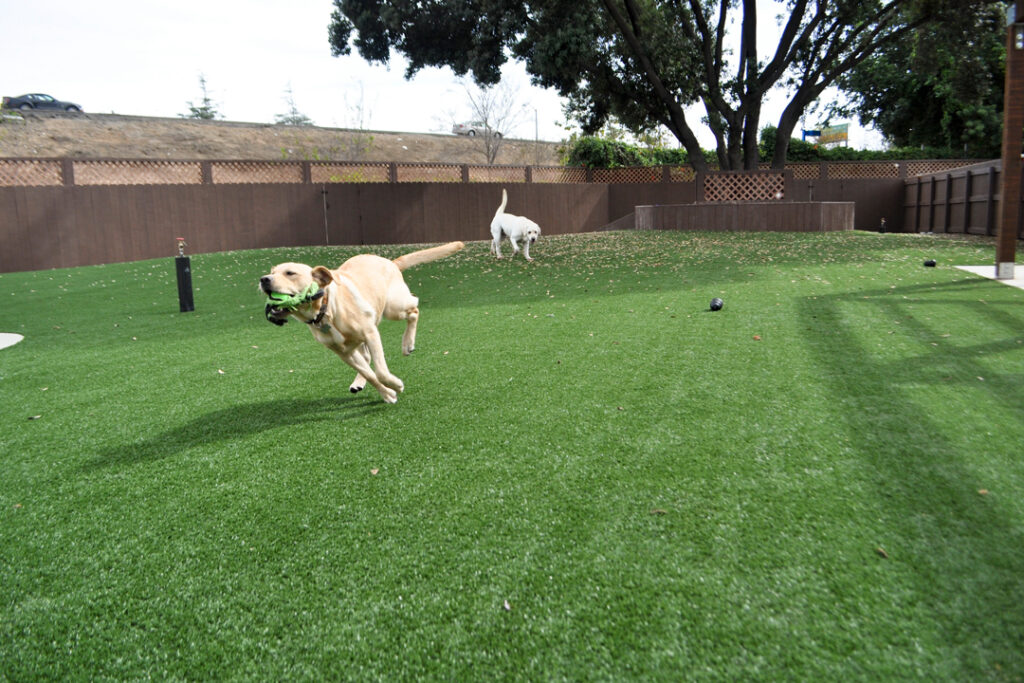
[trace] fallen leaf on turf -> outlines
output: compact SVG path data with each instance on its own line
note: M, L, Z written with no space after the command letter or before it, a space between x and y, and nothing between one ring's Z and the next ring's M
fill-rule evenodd
M37 420L41 418L41 415L36 415L34 416L30 416L29 415L28 420Z
M218 369L217 373L222 375L225 374L223 370L222 369Z
M889 559L889 555L888 554L883 548L879 547L874 551L878 554L878 555L884 559Z
M979 491L978 489L978 494L983 495L988 495L989 491L986 489L980 489Z
M650 514L655 515L663 515L667 514L667 511L663 509L657 508L651 510Z
M760 335L754 335L753 338L753 340L758 341L762 340L761 339Z
M503 607L506 611L511 611L512 608L508 600L504 600Z
M15 509L20 509L22 508L22 504L18 503L13 505Z
M377 475L379 472L379 468L375 468L371 469L371 475Z

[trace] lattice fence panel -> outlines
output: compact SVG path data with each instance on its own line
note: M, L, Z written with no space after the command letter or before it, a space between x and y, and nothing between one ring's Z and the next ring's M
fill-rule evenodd
M526 183L526 166L468 166L469 182L493 182Z
M787 164L785 168L791 171L794 179L803 180L808 180L819 179L821 175L821 164L817 163L795 163L793 164Z
M780 200L784 197L785 177L780 173L724 173L707 175L704 179L704 200L710 202L735 201L759 201Z
M852 162L836 163L828 163L828 179L837 179L878 178L894 178L899 177L899 164L892 162Z
M903 162L906 164L908 177L936 173L940 173L951 170L974 164L979 162L972 160L926 160L924 161L915 161Z
M61 161L26 160L16 159L0 159L0 186L59 186L63 184L63 173Z
M534 167L532 170L532 179L534 183L586 183L586 170L582 168L544 167Z
M630 167L626 168L604 169L593 169L593 182L606 183L648 183L661 182L663 173L661 167Z
M353 163L349 164L329 163L312 163L310 176L313 183L385 183L390 182L389 163Z
M451 182L455 183L462 182L462 166L453 164L438 164L434 165L397 165L397 182Z
M303 183L302 165L298 163L280 163L233 161L231 162L212 162L211 167L211 176L214 184L257 184L280 183Z
M202 184L202 179L200 162L183 162L148 160L86 161L77 159L73 163L74 181L76 185L148 185L171 184Z
M696 178L696 171L690 166L674 166L669 169L671 183L672 182L693 182Z

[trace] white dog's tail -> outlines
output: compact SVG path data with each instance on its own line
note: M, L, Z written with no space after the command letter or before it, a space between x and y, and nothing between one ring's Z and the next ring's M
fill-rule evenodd
M507 202L507 192L503 187L502 194L502 201L500 205L495 214L495 218L504 212Z
M451 255L463 249L465 245L460 241L455 241L446 244L406 254L392 260L398 268L403 271L414 266L434 261Z

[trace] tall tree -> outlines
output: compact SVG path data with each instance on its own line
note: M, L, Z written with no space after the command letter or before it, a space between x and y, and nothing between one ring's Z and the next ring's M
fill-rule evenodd
M311 126L314 124L313 120L298 110L294 100L293 89L289 81L285 93L285 101L288 107L288 113L275 115L275 123L282 125L305 126Z
M194 119L211 120L223 118L211 98L208 90L205 75L200 72L199 79L199 83L202 97L200 103L196 104L191 101L188 102L189 108L189 114L181 114L180 117Z
M570 103L570 110L587 134L596 131L612 115L639 134L665 125L686 149L693 165L706 170L692 118L685 110L690 104L702 104L715 139L719 163L724 169L756 168L762 103L769 90L784 87L790 99L777 124L779 131L772 165L783 166L789 139L804 110L841 76L882 47L899 40L915 29L953 16L968 0L784 0L775 2L779 32L778 43L762 52L758 44L759 0L336 0L328 36L334 55L349 54L353 46L370 62L387 63L393 48L408 59L407 77L427 66L449 66L458 75L470 74L483 86L498 83L501 65L510 57L524 62L536 85L557 89Z
M1005 34L1006 18L1004 2L989 1L965 7L959 20L915 31L905 39L885 46L839 79L838 86L851 97L851 103L833 110L845 116L855 112L863 122L873 124L893 145L963 148L967 154L978 157L999 157L1000 150L1005 62Z
M501 81L498 85L491 87L472 86L468 83L463 83L468 103L472 113L472 120L480 122L484 128L484 134L480 136L481 150L488 164L494 164L505 138L518 123L524 111L522 107L517 105L517 89Z

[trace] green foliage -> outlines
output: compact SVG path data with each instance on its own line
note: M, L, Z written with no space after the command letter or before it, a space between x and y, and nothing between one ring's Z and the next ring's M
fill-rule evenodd
M310 126L314 125L313 120L298 110L294 100L294 95L290 84L286 87L285 100L288 107L287 113L275 115L275 123L280 125L303 126Z
M502 66L510 57L524 62L535 84L556 90L568 100L567 114L579 124L585 135L595 135L613 117L637 135L667 127L699 166L705 166L697 135L683 111L692 104L703 103L716 141L716 159L726 168L756 167L761 104L770 89L779 85L790 91L791 103L776 125L785 131L775 155L781 158L801 113L853 66L882 47L903 40L916 25L926 31L935 25L960 19L959 3L941 1L892 3L851 0L812 3L658 2L583 0L492 0L485 4L457 0L387 3L378 0L335 0L328 35L333 55L349 54L354 47L368 61L388 63L393 50L406 56L408 76L426 67L449 67L458 75L470 74L484 86L499 82ZM784 16L779 46L756 45L757 5L768 4L767 13ZM757 54L778 54L778 59L758 61ZM740 25L750 29L741 41Z
M200 73L199 80L201 95L201 99L199 105L189 101L189 113L180 115L181 118L206 120L212 120L223 118L210 96L208 90L206 80L204 75Z
M407 384L396 405L385 405L371 388L351 396L352 370L312 339L304 324L268 325L255 282L274 263L287 260L335 266L359 250L395 257L410 247L305 247L192 255L196 311L178 314L173 259L0 275L0 287L15 304L0 308L0 330L26 336L0 353L0 606L0 681L62 680L643 681L1014 681L1023 677L1024 475L1019 458L1024 436L1024 292L954 270L952 264L991 262L992 242L911 235L649 232L543 236L532 262L492 259L486 242L472 242L456 256L404 272L422 307L416 353L400 355L401 322L381 323L389 368ZM723 297L723 311L707 312L711 297Z
M945 147L901 147L882 150L860 150L841 146L829 147L794 138L790 140L787 157L787 162L846 161L903 160L910 159L953 159L963 157L963 150ZM773 126L766 126L760 133L759 153L762 161L770 163L776 144L777 129Z
M562 163L567 166L579 166L593 168L611 168L668 165L679 165L687 163L687 155L685 150L660 147L642 147L630 144L620 140L610 140L598 137L573 135L560 149Z
M690 163L686 150L678 148L644 147L622 141L590 136L573 136L559 148L562 165L595 168L613 168L670 165L682 165ZM906 147L883 150L859 150L848 147L826 147L795 138L790 140L786 162L861 161L919 159L950 159L963 157L963 150L947 148L930 148ZM775 149L777 130L774 126L766 126L760 133L759 155L762 162L767 163L771 161ZM704 150L704 160L712 165L716 160L715 151Z
M957 150L956 155L991 158L1000 156L1005 60L1006 11L1003 2L962 3L959 19L915 32L904 40L886 45L874 55L846 73L840 81L840 87L853 98L851 105L833 109L843 115L855 112L863 122L873 124L895 147L946 147Z
M279 114L275 115L275 123L280 125L303 126L311 126L315 124L312 119L298 111L293 111L286 114Z

